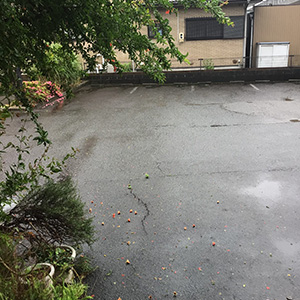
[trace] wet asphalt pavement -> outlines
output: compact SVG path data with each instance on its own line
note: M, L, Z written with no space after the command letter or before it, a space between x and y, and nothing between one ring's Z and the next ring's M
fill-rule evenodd
M48 109L41 112L41 120L47 129L55 147L51 152L60 158L72 146L80 149L76 159L70 161L69 170L78 184L83 200L92 211L98 240L88 252L93 255L95 264L100 267L87 279L96 300L116 300L173 299L176 291L177 299L192 300L238 299L273 300L300 299L300 131L300 85L293 83L255 84L172 86L155 87L151 86L109 87L103 88L85 86L72 102L57 110Z

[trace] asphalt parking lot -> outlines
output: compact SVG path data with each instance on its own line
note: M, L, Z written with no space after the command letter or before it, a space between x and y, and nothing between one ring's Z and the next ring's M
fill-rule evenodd
M101 88L85 86L70 103L58 110L43 110L40 117L53 142L52 154L59 157L73 147L80 149L76 159L70 161L69 170L78 184L83 200L92 211L98 239L88 252L93 255L95 264L99 267L88 280L94 299L112 300L173 299L176 291L176 299L193 300L238 299L273 300L300 299L300 200L300 85L293 83L250 84L175 86L130 86Z

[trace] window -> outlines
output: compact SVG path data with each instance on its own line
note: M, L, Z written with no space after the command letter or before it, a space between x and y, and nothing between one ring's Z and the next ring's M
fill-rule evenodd
M189 40L211 39L220 39L222 38L223 30L223 25L218 23L215 19L211 18L194 18L190 19L186 19L186 39Z
M244 30L244 16L236 16L234 17L230 17L234 23L234 27L218 23L215 18L192 18L186 19L186 40L198 40L221 39L230 39L243 38Z
M231 20L234 24L233 28L232 26L223 25L224 27L224 39L228 39L243 38L244 36L244 17L242 16L237 16L233 17L230 17Z
M148 27L148 37L151 38L155 38L156 33L153 29L153 27L149 26ZM162 35L162 29L160 28L160 24L158 23L156 23L155 26L157 30L158 33Z

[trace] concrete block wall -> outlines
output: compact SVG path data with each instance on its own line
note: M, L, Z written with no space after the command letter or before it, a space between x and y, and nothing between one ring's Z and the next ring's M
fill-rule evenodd
M224 82L262 82L269 81L274 82L295 81L300 82L300 68L271 68L267 69L246 69L203 71L181 71L165 72L167 84L197 84L211 82L221 83ZM142 72L132 72L128 73L118 74L114 73L110 74L106 73L102 74L90 74L88 79L91 84L103 85L110 84L116 85L123 84L127 85L140 84L159 84Z

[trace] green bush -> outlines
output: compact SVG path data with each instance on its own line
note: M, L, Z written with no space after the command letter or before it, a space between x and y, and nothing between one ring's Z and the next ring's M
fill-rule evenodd
M44 282L34 277L32 273L24 274L23 269L24 271L25 261L21 257L17 255L16 247L22 240L21 236L15 237L10 236L12 235L0 234L0 300L49 300L51 294L51 290L47 289Z
M92 265L91 258L88 256L84 255L80 255L80 256L76 258L74 266L75 271L79 274L82 279L84 278L93 272L98 268L93 266Z
M83 74L83 72L77 57L74 52L68 52L64 51L61 45L56 43L54 43L49 46L45 60L38 60L33 67L29 70L28 75L34 80L38 80L41 76L46 80L52 81L62 86L62 87L67 93L67 99L72 95L72 88L75 84L79 82Z
M214 70L214 63L212 59L206 59L203 61L203 65L205 69L206 70Z
M17 255L17 245L20 245L24 239L23 235L16 236L18 237L5 234L0 234L0 300L47 300L51 299L56 300L83 300L92 299L92 297L86 295L88 286L80 281L78 282L74 281L73 283L66 285L55 280L50 287L46 287L45 283L38 277L40 273L36 273L33 271L29 272L25 272L26 261L22 255Z
M124 72L132 72L132 67L131 63L126 63L122 65L122 68Z
M70 285L58 285L54 287L53 292L53 300L76 300L78 299L83 300L92 299L94 298L90 296L86 296L87 289L87 285L84 284L80 282L76 283L74 283Z
M94 229L92 225L92 218L88 218L84 215L86 210L84 204L81 200L76 187L70 177L68 177L57 182L50 180L44 185L35 189L22 199L18 203L9 213L9 220L5 221L0 227L4 230L11 231L15 228L23 232L34 232L32 239L36 239L37 244L45 243L49 244L60 243L79 244L84 243L91 244L94 240Z
M38 251L37 250L38 261L40 261L53 264L55 268L59 268L63 270L65 270L71 267L74 265L72 256L70 255L72 254L70 250L58 246L50 245L42 245Z

